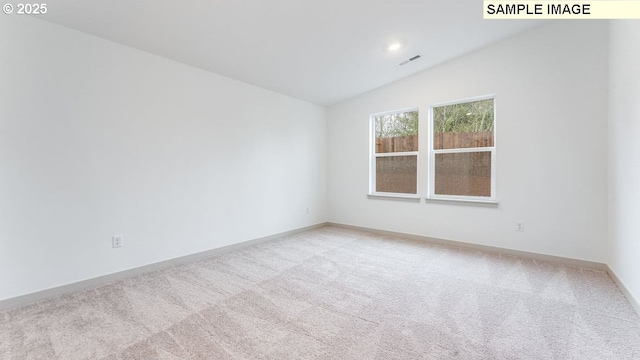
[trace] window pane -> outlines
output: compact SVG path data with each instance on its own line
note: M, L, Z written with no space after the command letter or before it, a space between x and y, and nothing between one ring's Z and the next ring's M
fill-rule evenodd
M376 145L376 153L418 151L418 111L412 111L406 112L387 114L376 116L374 118Z
M434 191L436 195L442 195L484 196L487 197L491 196L491 152L470 152L468 153L459 153L435 154L435 186Z
M413 194L417 194L417 156L413 155L411 156L400 156L380 157L376 158L376 192L404 193Z
M494 103L493 99L486 99L477 101L442 106L433 108L434 144L434 149L468 148L477 147L494 147Z

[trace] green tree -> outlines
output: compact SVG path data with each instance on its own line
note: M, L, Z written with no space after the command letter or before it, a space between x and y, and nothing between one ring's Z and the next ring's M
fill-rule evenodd
M418 135L418 111L412 111L410 112L406 112L385 114L374 117L375 123L375 130L376 138L387 138L414 135Z
M494 103L493 98L471 102L448 105L441 106L433 108L434 124L434 130L436 133L441 132L480 132L493 131L494 123Z

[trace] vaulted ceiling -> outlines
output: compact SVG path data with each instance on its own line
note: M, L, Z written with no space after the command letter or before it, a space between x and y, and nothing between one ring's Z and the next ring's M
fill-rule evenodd
M482 0L167 0L51 0L42 19L180 62L320 105L331 105L436 65L489 44L539 25L541 21L521 20L482 20ZM387 48L393 41L403 44L399 50L390 53ZM418 54L420 58L400 67L401 62Z

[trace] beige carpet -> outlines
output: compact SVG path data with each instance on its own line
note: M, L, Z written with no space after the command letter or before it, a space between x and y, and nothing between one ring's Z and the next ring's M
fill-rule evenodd
M389 238L332 227L325 227L193 263L179 266L0 313L0 359L425 359L640 359L640 319L605 272Z

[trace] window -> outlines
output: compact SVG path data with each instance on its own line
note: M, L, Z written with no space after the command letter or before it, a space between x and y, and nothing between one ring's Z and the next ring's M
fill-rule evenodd
M401 111L371 115L372 148L371 153L370 194L417 194L418 142L418 109Z
M439 105L431 107L431 125L429 198L439 199L484 200L495 201L495 121L494 100L492 96L470 100Z

